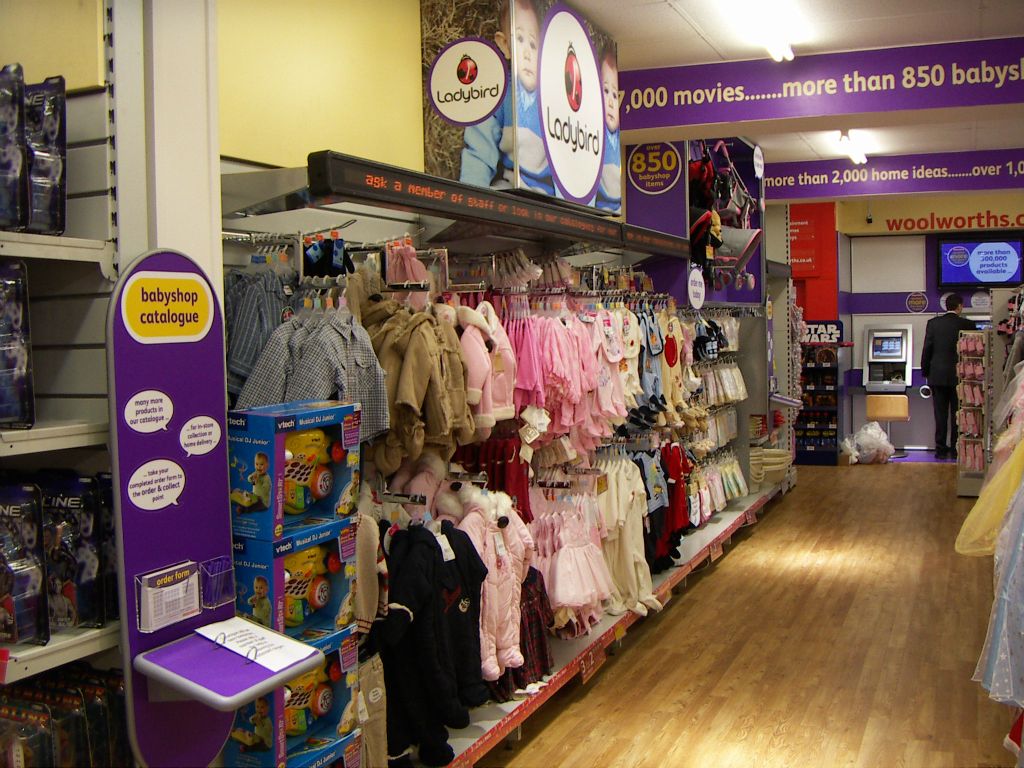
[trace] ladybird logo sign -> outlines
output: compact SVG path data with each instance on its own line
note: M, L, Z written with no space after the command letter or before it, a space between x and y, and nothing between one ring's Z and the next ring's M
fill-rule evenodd
M476 125L494 114L504 101L508 85L508 75L504 58L496 46L491 42L482 38L464 38L452 42L439 53L431 65L427 79L428 96L435 111L446 121L455 125L466 126Z
M585 204L591 201L599 184L605 148L604 97L596 54L586 27L573 10L564 5L555 5L546 19L541 42L539 58L539 104L542 135L554 182L562 195L571 201Z
M456 74L459 81L464 85L470 85L476 80L479 70L477 64L468 54L464 54L459 63L456 70Z
M566 96L573 112L578 112L582 104L582 77L579 62L572 44L570 43L567 54L565 64L565 76Z

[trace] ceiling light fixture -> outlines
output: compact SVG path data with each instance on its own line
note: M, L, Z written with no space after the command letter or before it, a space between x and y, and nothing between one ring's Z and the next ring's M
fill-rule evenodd
M845 153L854 164L865 164L867 160L866 154L856 141L852 139L847 131L841 131L839 136L838 143L842 152Z
M737 42L765 49L774 61L779 62L794 60L793 45L811 42L817 37L802 8L799 0L732 0L731 2L714 4L722 24L717 30L719 43L726 48ZM668 0L671 5L681 0ZM736 19L742 19L742 23L737 23Z
M794 53L789 42L782 39L769 43L765 46L772 59L777 62L790 61L794 60Z

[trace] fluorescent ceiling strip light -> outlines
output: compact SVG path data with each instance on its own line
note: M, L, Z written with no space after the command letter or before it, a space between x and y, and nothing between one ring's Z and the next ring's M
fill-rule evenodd
M839 139L839 144L840 148L850 159L855 164L864 164L868 161L866 155L863 151L850 137L847 133L841 132Z
M765 47L772 58L775 62L790 61L794 60L794 53L789 42L781 39L767 43Z
M731 2L714 4L722 23L717 28L718 39L732 45L739 43L765 49L775 62L790 61L794 58L793 45L812 41L816 36L800 5L800 0L731 0ZM666 0L674 7L687 4L679 0Z

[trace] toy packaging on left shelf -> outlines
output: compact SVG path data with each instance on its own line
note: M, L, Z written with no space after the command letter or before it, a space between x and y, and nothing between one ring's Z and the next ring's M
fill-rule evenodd
M29 314L27 270L24 263L16 260L0 259L0 428L32 428L35 418L34 389L31 356L31 340L29 328Z
M232 522L234 536L274 542L300 533L309 519L343 518L355 511L359 479L359 432L361 413L359 404L330 401L301 401L231 412L228 416Z

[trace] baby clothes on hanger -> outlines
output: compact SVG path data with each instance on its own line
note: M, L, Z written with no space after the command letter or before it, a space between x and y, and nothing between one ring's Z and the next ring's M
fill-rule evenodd
M466 483L457 492L463 506L464 515L458 527L470 537L488 571L483 588L481 604L481 667L484 680L493 681L498 679L506 667L520 667L524 662L519 646L520 615L519 608L522 583L533 557L534 544L527 528L513 508L509 497L501 493L490 494ZM502 517L506 525L501 527Z
M661 610L661 604L654 595L650 569L645 559L643 533L648 504L643 478L637 465L625 457L599 459L597 466L608 476L608 491L598 496L599 506L604 517L607 534L603 553L613 584L612 594L607 605L607 611L615 616L629 610L644 616L650 610Z
M293 314L292 296L294 292L295 270L279 270L265 267L254 270L231 270L226 280L225 303L225 327L227 354L228 392L232 395L239 394L246 380L251 374L266 344L276 328Z
M351 315L343 316L336 313L313 332L302 346L301 361L288 380L285 395L286 401L338 398L361 403L360 442L370 440L390 428L390 417L385 393L384 372L377 359L366 330L355 322Z
M386 618L373 627L384 667L387 692L387 735L389 760L407 755L417 746L421 761L429 765L447 765L455 756L448 742L448 728L465 728L469 723L469 712L459 700L457 680L452 661L447 623L443 619L443 554L434 534L421 525L389 532L385 549L389 576L389 608ZM381 531L387 530L388 522L381 521Z
M486 440L496 422L493 401L493 366L489 346L493 346L490 326L486 318L478 311L462 305L457 310L458 323L460 330L460 340L466 362L467 380L467 398L472 410L478 439Z
M643 336L640 321L636 314L626 307L622 307L617 311L620 317L622 330L623 344L623 361L620 365L620 372L623 378L623 388L626 407L631 410L638 407L641 403L637 400L643 393L639 373L639 360L643 343Z
M475 309L483 318L487 324L494 347L491 353L491 390L493 413L496 422L515 418L516 413L514 399L516 384L516 358L508 336L493 305L488 301L483 301Z
M543 575L555 616L554 625L560 635L570 637L585 633L601 619L602 602L610 597L612 585L601 551L600 517L593 491L556 491L533 487L531 491L533 506L537 513L530 528L537 548L536 567Z

